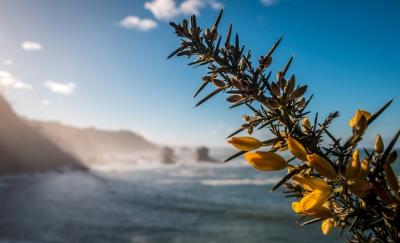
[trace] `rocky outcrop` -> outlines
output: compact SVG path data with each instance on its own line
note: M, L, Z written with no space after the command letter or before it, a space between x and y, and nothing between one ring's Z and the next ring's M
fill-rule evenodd
M169 147L166 146L161 148L159 156L161 163L168 164L174 164L176 161L176 157L173 149Z
M16 115L5 99L0 94L0 175L4 175L52 170L66 167L73 169L80 169L85 170L86 168L80 161L63 150L37 131L27 124L26 122Z
M209 153L209 149L207 147L203 146L195 149L194 156L195 160L199 162L217 162L217 160L211 157L210 157Z

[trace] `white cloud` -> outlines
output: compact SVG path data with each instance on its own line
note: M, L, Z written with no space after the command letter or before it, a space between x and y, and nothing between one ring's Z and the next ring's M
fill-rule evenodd
M10 66L13 65L13 61L9 59L4 59L3 61L2 59L2 64L6 66Z
M186 1L182 2L179 8L182 13L188 15L194 15L192 14L199 15L200 13L200 9L204 7L205 4L204 1L198 0L184 0Z
M43 106L47 106L51 104L51 102L49 100L45 99L44 98L41 102L41 103Z
M261 2L263 5L269 7L267 6L271 6L275 5L281 1L282 0L261 0Z
M20 81L16 81L13 86L16 89L24 89L31 90L34 88L31 85Z
M213 9L219 9L224 8L222 4L216 0L185 0L178 6L175 0L154 0L145 3L144 8L150 10L156 19L163 20L169 20L180 15L190 15L194 14L198 15L200 14L200 10L207 7L211 7Z
M219 10L224 8L224 5L221 3L214 0L211 0L209 3L211 8L215 10Z
M120 26L130 29L137 29L143 31L147 31L157 27L157 22L151 19L140 19L139 17L135 16L128 16L121 20L120 22Z
M15 81L12 75L7 71L1 70L0 73L0 82L1 86L9 86L16 82Z
M10 73L9 72L4 70L0 70L0 89L5 89L3 88L10 87L16 89L20 89L31 90L34 88L29 84L25 83L21 81L15 77Z
M50 80L44 82L44 86L54 93L57 93L67 95L73 94L76 88L76 84L71 82L67 83L60 83Z
M22 49L29 51L37 51L42 49L42 45L40 43L31 41L26 41L21 44Z
M151 11L154 16L158 19L163 20L169 20L179 15L179 11L176 6L176 4L174 0L154 0L150 2L145 2L144 7L150 11Z

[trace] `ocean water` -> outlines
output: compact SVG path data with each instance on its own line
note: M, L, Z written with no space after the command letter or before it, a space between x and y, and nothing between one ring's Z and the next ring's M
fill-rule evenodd
M271 187L279 180L280 174L260 172L236 162L227 164L191 163L181 163L174 165L153 164L149 163L144 166L132 166L117 170L105 169L88 172L51 172L39 174L4 177L0 179L0 242L40 243L91 242L97 243L120 242L191 242L318 242L341 242L338 234L323 236L320 231L320 224L300 227L296 224L297 216L290 210L290 202L294 199L287 199L279 192L271 192Z

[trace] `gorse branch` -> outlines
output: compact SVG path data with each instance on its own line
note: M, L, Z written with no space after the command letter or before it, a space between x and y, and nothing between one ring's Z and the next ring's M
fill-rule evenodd
M195 106L199 106L219 93L225 93L227 102L231 104L230 108L246 106L253 115L243 115L244 122L240 128L228 136L230 143L239 150L225 161L241 156L252 166L262 171L287 170L286 174L272 190L284 185L286 197L296 197L300 199L292 203L293 211L308 220L301 225L322 222L321 229L324 234L328 234L334 227L341 229L349 242L400 242L400 204L399 183L392 167L398 154L393 149L400 132L396 134L385 150L380 136L378 134L373 152L365 151L366 156L361 156L357 147L367 129L393 101L390 101L372 115L364 110L357 110L354 117L348 122L353 131L344 143L328 129L334 120L339 116L339 112L332 112L320 123L317 113L311 123L307 116L311 113L307 109L313 96L306 97L307 85L298 83L295 74L287 75L293 62L293 56L289 58L286 65L272 77L272 72L268 70L273 60L273 55L283 40L281 36L264 55L258 58L258 62L252 62L252 52L242 45L238 34L233 34L232 23L228 29L225 38L217 31L224 11L221 11L212 27L203 30L199 27L195 16L178 24L170 23L180 40L180 46L167 57L184 56L195 59L188 65L205 66L208 70L193 97L199 96L207 85L213 85L215 89L201 98ZM271 138L265 141L261 141L251 136L255 129L265 131ZM288 149L293 157L287 161L279 153ZM245 131L250 135L239 137L235 136ZM327 138L331 142L327 145L323 140Z

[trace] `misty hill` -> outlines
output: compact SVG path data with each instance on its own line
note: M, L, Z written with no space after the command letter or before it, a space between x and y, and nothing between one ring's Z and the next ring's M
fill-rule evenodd
M86 164L111 162L117 158L121 159L123 156L131 158L132 156L158 150L158 147L154 144L146 140L141 136L131 131L126 130L114 131L110 131L93 128L79 128L62 124L58 122L29 121L32 127L44 136L48 138L54 143L79 159Z
M36 131L17 116L4 98L0 94L0 175L21 173L43 171L64 167L79 169L86 169L77 159L65 152L47 138Z

